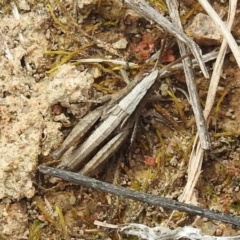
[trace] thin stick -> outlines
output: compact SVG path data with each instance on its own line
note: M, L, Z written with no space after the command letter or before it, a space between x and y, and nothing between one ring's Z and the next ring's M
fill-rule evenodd
M210 137L207 129L207 125L203 115L203 112L200 104L197 90L194 78L194 74L193 69L188 66L192 65L191 59L188 57L182 61L183 63L183 67L185 74L186 82L187 84L190 101L194 114L198 131L199 138L201 145L202 148L208 150L211 148L210 139ZM179 7L178 1L174 0L166 0L166 1L169 11L170 16L174 24L182 30L182 26L178 11ZM188 174L188 179L193 179L197 180L201 172L201 164L195 164L191 170ZM181 41L177 40L180 52L181 55L185 55L187 51L187 49L183 43ZM169 220L172 218L174 211L171 215ZM196 181L192 182L195 183Z
M119 133L110 140L107 144L103 146L99 152L87 163L84 166L79 172L80 173L86 175L87 175L96 171L102 163L109 159L119 148L123 143L127 137L129 135L130 131L129 129L126 130Z
M196 86L194 78L194 74L193 69L188 66L192 66L191 59L188 57L182 60L183 64L184 71L186 78L186 83L188 88L189 96L191 101L191 105L194 113L195 118L199 136L201 144L201 147L206 150L209 150L211 147L210 141L210 137L208 132L207 125L204 118L202 109L200 103ZM170 16L175 26L182 30L181 20L180 19L178 11L179 6L176 0L167 0L166 2L168 6L169 10ZM177 41L180 51L181 56L186 55L188 51L187 50L186 46L181 41L177 39Z
M188 45L192 53L198 62L199 65L203 73L206 78L210 78L206 67L202 59L201 51L198 45L191 39L184 34L180 29L176 27L169 21L156 10L152 7L144 0L125 0L124 2L130 7L134 10L141 14L143 16L147 18L147 19L156 23L161 27L178 39Z
M229 30L226 26L226 25L221 19L215 11L207 0L199 0L200 3L205 10L212 19L216 25L222 33L225 39L226 39L238 65L240 68L240 52L237 44ZM237 0L235 4L233 4L233 8L236 8L237 2Z
M218 56L216 60L212 76L210 82L209 89L207 97L206 104L204 111L205 118L207 119L209 115L214 104L214 102L220 77L225 56L227 50L227 46L228 44L226 39L224 38L220 48ZM229 31L230 31L234 21L235 17L237 0L233 0L231 1L230 1L228 21L227 27Z
M58 149L54 151L52 155L54 159L60 159L63 155L69 148L73 146L80 141L80 140L87 132L96 122L101 116L103 111L103 107L100 107L92 111L86 115L81 119L80 120L78 124L73 128L71 132L67 137L62 144Z
M148 91L155 82L157 78L163 74L172 66L180 61L187 56L184 56L180 58L164 67L160 70L154 70L149 74L142 79L138 84L136 84L140 79L136 78L120 95L122 98L120 102L117 102L115 106L110 109L109 115L92 134L88 137L86 141L81 144L73 153L68 159L64 159L58 166L60 168L64 168L69 170L73 170L77 168L81 168L83 166L84 162L88 156L108 138L108 136L112 135L117 128L122 127L131 116L138 106ZM105 148L109 150L109 147ZM104 153L102 151L101 155Z
M81 165L85 159L87 157L101 144L103 143L105 139L109 136L120 126L125 122L126 122L137 107L139 103L154 83L159 74L158 70L155 70L149 74L145 77L143 79L140 83L117 104L113 108L110 114L101 124L87 139L73 154L70 158L65 161L62 161L58 166L62 168L67 168L71 170L75 169ZM160 72L165 70L163 68Z
M181 211L186 212L190 214L202 216L204 217L221 221L240 226L240 218L233 216L221 213L217 213L213 211L196 206L190 205L191 204L182 203L169 199L160 197L145 193L135 191L121 187L118 187L112 184L100 181L93 178L87 177L81 174L50 167L46 166L39 166L38 168L41 173L60 178L64 180L72 182L86 187L92 188L99 191L116 195L154 205L163 207L168 209Z
M189 202L192 196L193 190L196 185L199 176L201 172L202 163L203 159L204 152L201 148L200 144L198 141L198 133L193 144L193 149L190 158L188 168L188 176L192 177L189 177L187 183L181 196L178 200L183 201ZM204 113L205 119L208 117L214 103L214 101L216 93L222 67L225 54L226 48L227 47L226 40L224 39L218 56L216 62L210 84ZM234 20L236 9L236 4L237 0L233 0L231 1L230 1L228 21L228 25L227 25L229 29L230 30Z

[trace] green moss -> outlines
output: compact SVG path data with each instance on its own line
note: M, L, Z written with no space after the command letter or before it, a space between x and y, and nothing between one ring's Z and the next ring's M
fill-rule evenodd
M209 197L211 199L214 197L215 193L214 187L211 185L210 184L206 185L203 189L203 192L205 196Z
M167 13L168 11L168 9L166 5L164 0L149 0L147 1L156 7L156 8L160 9L164 12Z
M177 109L181 119L185 124L186 122L186 118L183 111L184 107L182 103L180 102L179 101L177 97L175 96L173 92L169 91L167 91L168 95L171 97L174 102L176 106L176 110Z
M42 231L44 225L43 224L40 220L35 220L37 221L33 221L35 222L31 225L29 233L29 240L37 240L41 239Z
M45 51L44 53L48 55L59 55L61 57L59 61L56 63L55 63L54 67L50 69L47 73L51 73L55 71L62 65L68 62L76 56L81 52L88 48L92 46L94 44L88 44L86 45L81 47L75 51L71 52L59 50L57 51Z
M226 96L229 92L230 89L229 88L225 88L223 92L222 92L220 97L218 101L217 100L217 104L214 110L215 112L215 114L214 114L217 119L221 108L221 105Z
M39 197L34 197L33 199L34 201L36 206L44 217L50 224L49 228L53 228L54 229L50 231L52 232L56 231L57 235L61 236L62 237L61 239L69 240L70 238L67 231L67 227L65 223L64 217L62 211L59 207L56 207L56 211L57 215L56 218L53 213L50 213L42 199ZM33 237L32 239L37 239L39 238L34 238L35 234L37 236L41 236L41 224L40 226L39 222L34 222L34 223L31 228L32 229L31 233Z
M134 179L136 180L133 179L131 182L131 188L136 191L140 191L141 189L141 184L138 180Z
M195 12L197 12L200 7L201 7L200 3L198 3L194 4L194 5L191 9L190 11L189 11L181 17L181 20L187 20L193 16Z

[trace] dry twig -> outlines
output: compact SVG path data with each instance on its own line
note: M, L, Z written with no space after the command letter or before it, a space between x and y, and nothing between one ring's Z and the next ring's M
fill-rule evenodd
M152 7L144 0L125 0L125 3L134 10L139 13L146 18L151 21L157 23L158 26L163 28L178 39L188 45L192 53L198 62L199 65L203 73L206 78L210 78L206 67L203 61L200 48L199 47L193 40L188 37L187 37L185 33L175 26L163 16L156 10Z
M197 215L229 223L236 225L240 225L240 218L238 217L216 212L196 206L161 197L145 193L139 192L122 187L115 186L115 185L97 180L93 178L88 177L81 174L63 170L61 169L53 168L46 166L39 166L38 168L41 173L60 178L64 180L68 181L100 191L113 194L135 200L162 207L169 209L181 211L189 213L195 215Z
M192 178L188 177L188 180L183 192L179 200L182 201L186 202L190 202L193 192L193 190L196 184L201 171L203 156L204 151L201 149L201 145L198 141L198 133L195 139L194 146L190 157L188 169L188 176L193 176ZM207 100L204 112L204 113L206 120L213 106L215 97L220 76L223 62L226 51L227 43L225 39L224 39L217 59L216 62L211 80L207 98ZM228 21L228 28L230 32L230 30L234 20L236 9L236 4L237 0L231 0L230 3Z
M192 64L190 57L186 57L188 58L183 59L183 67L185 75L191 104L194 114L198 131L199 136L202 148L208 150L211 148L210 139L210 137L207 129L207 125L204 118L201 106L199 100L198 94L194 78L194 73L192 68L190 67ZM167 0L166 2L168 6L169 10L170 16L175 26L182 30L181 20L180 19L178 11L179 8L178 3L176 0ZM188 51L184 43L177 39L177 41L180 51L181 56L186 55Z
M232 35L230 31L230 28L226 26L226 25L215 11L207 0L199 0L200 3L205 10L212 19L216 25L222 33L228 44L237 62L239 67L240 67L240 51L237 44ZM235 8L236 10L237 1L232 1L230 10ZM234 13L233 15L235 15Z

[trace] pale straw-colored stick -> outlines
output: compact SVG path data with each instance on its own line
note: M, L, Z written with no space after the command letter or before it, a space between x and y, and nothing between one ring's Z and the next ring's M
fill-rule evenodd
M212 19L218 28L222 33L228 44L234 56L239 67L240 67L240 52L237 44L231 33L224 22L222 20L216 12L212 7L208 1L209 0L198 0L199 2L208 14Z
M192 197L194 188L196 185L199 176L201 172L202 163L204 150L202 149L199 141L198 140L198 135L197 133L195 140L192 152L190 158L188 168L188 180L183 192L183 193L179 199L179 201L190 202ZM213 73L210 82L204 113L205 119L207 119L214 103L216 93L221 73L227 46L227 40L224 38L215 64ZM227 28L228 28L229 33L235 17L237 0L231 0L230 2Z

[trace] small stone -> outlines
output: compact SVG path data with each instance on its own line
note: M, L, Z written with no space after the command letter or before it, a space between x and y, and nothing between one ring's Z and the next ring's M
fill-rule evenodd
M161 95L164 96L168 96L167 90L168 92L169 88L168 84L164 83L162 83L160 87Z
M26 0L22 0L18 1L18 8L25 11L29 11L30 9L30 7Z
M202 13L198 13L194 18L192 24L185 29L185 32L197 42L198 44L206 46L219 45L221 44L222 39L222 35L220 31L218 29L215 24L209 16Z
M225 115L227 117L231 117L232 114L230 112L226 112Z
M128 43L126 39L124 38L121 39L114 43L112 45L114 49L126 49Z
M71 195L69 199L69 203L72 205L76 204L76 197L73 195Z
M171 160L170 161L170 165L174 167L176 167L178 163L176 156L173 156Z

